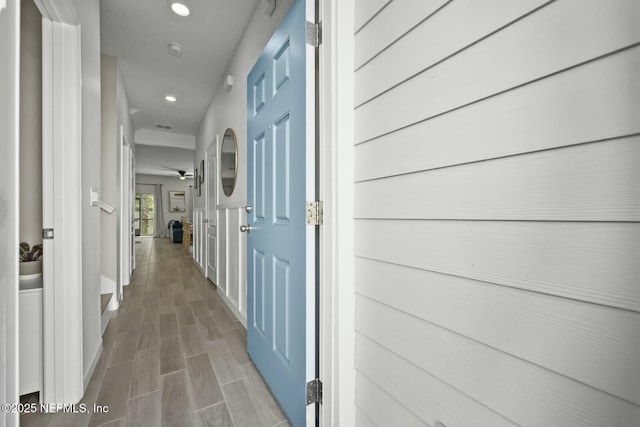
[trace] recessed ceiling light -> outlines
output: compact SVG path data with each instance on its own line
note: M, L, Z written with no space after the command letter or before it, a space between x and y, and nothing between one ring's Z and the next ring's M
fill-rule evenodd
M174 96L170 95L166 95L165 98L166 101L171 102L176 102L177 98Z
M172 11L176 14L180 16L185 17L189 15L190 14L190 10L184 3L176 2L172 2L171 7Z

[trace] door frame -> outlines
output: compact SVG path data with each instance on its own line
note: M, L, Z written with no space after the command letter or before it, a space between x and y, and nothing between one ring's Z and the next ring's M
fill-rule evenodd
M44 381L43 388L43 399L44 403L78 402L84 394L82 299L82 241L81 118L82 103L81 94L81 39L79 22L71 0L34 0L43 17L43 228L53 228L56 232L53 240L43 240L44 251L50 255L43 258Z
M2 403L17 404L19 400L19 366L18 315L19 275L18 258L16 250L19 243L19 133L20 19L20 0L0 0L0 45L4 60L0 67L2 78L0 82L0 135L3 142L0 146L0 162L3 172L4 178L0 184L0 198L6 203L2 209L3 220L0 224L0 232L3 237L0 247L0 310L3 314L0 326L0 399ZM2 411L0 415L0 426L19 426L19 416L18 412Z
M319 292L320 378L323 383L323 403L320 407L320 426L345 425L356 425L355 391L356 387L355 354L355 340L354 235L355 227L353 203L354 197L354 108L354 20L355 0L319 0L319 20L322 24L322 42L320 46L318 66L319 76L319 172L320 198L324 203L324 225L320 227L320 287Z
M135 248L135 221L134 219L135 215L134 211L135 207L135 183L136 179L135 168L135 153L132 147L129 147L130 159L130 172L129 193L128 197L129 205L128 213L129 211L130 229L129 244L130 249L129 260L130 258L129 273L131 277L136 267Z
M320 340L319 334L321 319L319 315L319 290L321 286L320 277L321 244L319 226L306 226L306 280L307 284L306 323L306 346L307 361L305 374L307 383L321 378L319 369L321 357L319 344ZM318 147L320 130L318 97L319 79L319 49L306 42L305 47L305 70L306 92L305 96L306 108L306 180L306 201L320 200L320 178L323 174L319 167ZM319 22L319 0L305 0L305 21L311 23ZM316 425L323 404L306 405L306 426L311 427ZM310 355L313 355L314 363L309 363Z
M133 209L132 195L130 193L132 186L132 150L125 136L124 126L120 125L118 131L118 146L117 163L118 171L117 176L119 192L119 208L117 211L117 233L118 261L117 274L118 278L116 298L118 304L122 301L124 292L124 286L129 285L130 281L132 265L131 264L131 231L133 219L132 215Z
M217 158L218 136L216 133L215 139L208 146L205 151L205 163L206 177L205 181L207 185L205 195L205 208L206 222L204 223L205 255L205 277L211 279L213 283L217 286L218 280L217 276L218 268L218 248L216 247L215 253L216 258L215 263L215 277L210 277L209 264L209 257L211 249L209 245L209 238L208 231L209 223L213 220L216 225L216 246L218 246L217 231L217 209L218 199ZM213 211L209 211L210 197L209 192L211 183L209 179L213 180L213 186L216 190L216 198ZM211 176L210 169L209 170L210 159L213 159L213 162L216 167L216 176Z

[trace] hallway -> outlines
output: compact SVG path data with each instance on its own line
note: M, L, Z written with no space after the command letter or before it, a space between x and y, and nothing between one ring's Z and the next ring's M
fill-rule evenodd
M126 287L121 308L113 314L103 336L104 349L82 401L90 411L85 414L30 414L21 416L22 426L194 426L285 426L289 425L246 353L246 330L228 310L210 282L202 276L181 245L170 243L169 239L137 238L142 242L136 244L136 268L131 285ZM93 413L94 404L108 407L108 412Z

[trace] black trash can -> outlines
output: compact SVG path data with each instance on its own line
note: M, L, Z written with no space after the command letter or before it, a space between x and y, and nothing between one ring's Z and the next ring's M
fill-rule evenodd
M168 227L170 231L169 235L173 243L182 243L182 224L180 221L176 220L171 220Z

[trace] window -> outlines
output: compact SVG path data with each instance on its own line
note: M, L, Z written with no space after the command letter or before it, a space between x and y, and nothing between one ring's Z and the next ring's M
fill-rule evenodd
M134 221L136 222L135 231L136 236L154 236L154 194L149 194L139 193L136 194L134 210Z

